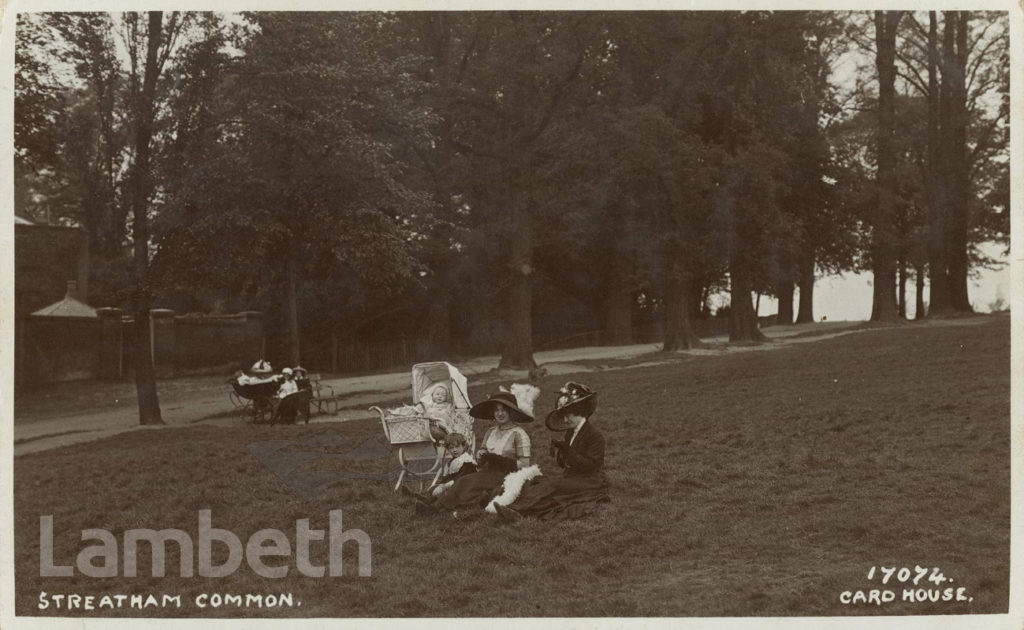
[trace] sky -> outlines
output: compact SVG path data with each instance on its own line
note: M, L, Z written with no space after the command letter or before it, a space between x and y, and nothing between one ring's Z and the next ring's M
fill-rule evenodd
M830 321L861 321L870 319L872 300L872 273L847 273L842 275L822 277L816 281L814 293L814 314L817 321L825 317ZM969 279L969 299L976 312L990 312L993 302L1000 298L1008 305L1011 298L1009 264L997 270L978 270L977 277ZM913 318L915 309L915 279L911 273L907 283L908 318ZM774 299L762 297L759 310L761 317L777 313L777 303ZM981 250L988 256L1006 262L1009 258L1002 255L1002 246L986 244ZM794 316L798 309L798 291L794 299ZM928 302L928 288L926 284L924 298Z

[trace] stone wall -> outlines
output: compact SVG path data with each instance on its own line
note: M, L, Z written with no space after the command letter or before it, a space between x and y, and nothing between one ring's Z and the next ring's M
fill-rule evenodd
M97 318L24 316L17 318L15 326L15 381L18 386L84 379L108 379L129 378L132 374L132 356L133 322L118 309L99 309ZM254 311L224 316L176 316L172 310L154 310L151 314L154 360L157 376L163 378L209 372L228 372L250 365L262 356L264 348L262 314Z
M100 371L100 363L102 338L102 321L98 318L56 318L32 317L17 320L16 330L16 384L31 384L96 378Z
M164 376L202 371L212 368L236 369L249 366L263 356L263 337L262 314L257 312L246 312L234 315L216 316L176 316L172 310L154 310L154 360L158 375Z

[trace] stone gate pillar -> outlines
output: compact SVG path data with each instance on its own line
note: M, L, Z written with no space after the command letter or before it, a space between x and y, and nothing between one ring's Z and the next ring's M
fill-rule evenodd
M176 357L176 344L174 327L175 323L175 311L168 309L154 309L150 310L154 372L158 378L164 378L173 377L175 373Z
M123 333L122 310L117 308L97 308L97 314L100 320L99 368L97 372L99 379L120 379L124 376L123 359Z

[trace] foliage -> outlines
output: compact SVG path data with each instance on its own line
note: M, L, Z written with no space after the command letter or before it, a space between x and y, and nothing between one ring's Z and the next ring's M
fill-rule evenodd
M829 273L870 266L872 183L877 164L871 116L876 100L867 14L854 12L486 12L168 13L168 39L160 53L147 215L152 221L150 286L159 304L202 310L253 308L274 311L268 322L287 321L279 312L294 294L304 336L372 327L380 311L402 310L387 330L419 330L426 314L432 333L456 325L463 336L529 330L514 322L558 322L560 309L591 313L586 319L626 337L642 321L659 321L683 307L691 316L706 312L711 293L733 286L735 303L751 292L791 296L793 284L812 289L814 271ZM19 214L85 227L90 234L97 305L125 304L130 284L124 261L133 239L128 190L134 160L133 94L138 93L144 34L136 14L41 13L19 15L16 52L16 203ZM976 245L988 241L1006 242L1009 226L1007 25L1004 13L970 13L967 135L971 168L968 238L972 266L989 264ZM926 167L927 13L910 12L897 38L897 225L901 261L921 261L926 224Z
M276 283L287 260L298 260L304 278L338 278L332 286L341 287L351 278L378 291L397 291L420 266L411 255L409 227L400 218L431 208L427 199L402 180L407 167L394 158L397 143L430 141L425 128L430 115L412 106L421 89L405 73L406 59L382 60L374 53L379 26L378 17L370 14L328 14L311 21L309 14L251 14L252 35L237 60L209 48L195 51L196 84L184 86L180 96L193 104L195 121L180 121L181 135L193 135L175 148L186 162L200 166L180 172L167 191L168 209L161 217L160 259L163 278L179 286L210 287L253 294ZM322 306L332 309L344 308L343 298Z

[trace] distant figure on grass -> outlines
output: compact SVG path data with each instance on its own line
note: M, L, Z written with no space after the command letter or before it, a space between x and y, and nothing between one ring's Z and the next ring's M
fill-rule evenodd
M473 406L470 410L470 415L478 419L493 419L497 424L484 433L483 446L475 455L479 466L477 472L455 479L453 485L436 497L426 497L411 492L403 487L403 491L436 510L450 512L457 517L457 510L472 507L483 507L501 486L506 475L513 471L530 467L530 455L531 443L528 433L519 425L533 421L533 405L540 391L532 385L513 384L508 391L503 390L493 394L486 400Z
M444 444L449 460L442 469L442 476L439 480L437 485L428 490L433 497L438 496L453 485L455 480L477 471L477 466L473 456L469 451L469 445L467 439L461 433L449 433L444 440Z
M302 400L298 394L299 390L298 385L295 380L293 370L286 366L282 371L282 376L283 380L280 385L276 395L280 402L272 419L272 423L285 423L290 424L295 422Z
M564 431L562 439L551 442L557 463L565 471L561 477L540 477L522 486L520 491L513 493L505 492L486 508L507 520L518 520L526 516L555 519L575 518L591 513L598 503L609 500L609 485L603 470L606 440L590 418L596 409L596 392L579 383L568 382L561 388L555 409L547 417L545 423L551 431Z
M294 378L294 374L292 369L286 366L282 371L282 377L283 379L277 393L278 398L283 399L288 395L296 393L298 390L298 386Z

